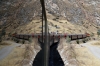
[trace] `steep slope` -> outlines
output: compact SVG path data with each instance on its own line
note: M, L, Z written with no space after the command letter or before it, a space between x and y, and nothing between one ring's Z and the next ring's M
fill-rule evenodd
M28 23L34 19L35 18L36 19L40 19L41 13L41 5L39 1L31 0L3 0L5 1L1 0L0 1L0 24L3 25L2 28L5 27L7 31L7 32L11 32L15 30L16 28L20 26Z
M52 32L67 33L65 32L70 33L84 33L86 32L91 33L95 33L96 35L97 31L98 27L99 29L100 13L100 9L99 4L100 6L100 1L98 0L83 0L85 1L81 0L46 0L46 8L47 14L49 25L48 24L49 28L49 32ZM0 22L1 26L3 24L2 28L5 27L6 27L6 30L9 34L9 32L14 33L14 32L21 33L40 33L41 31L41 16L42 14L40 1L32 0L7 0L3 1L1 0L0 3L1 8L0 11Z
M98 0L83 0L85 1L81 0L46 0L46 4L47 8L50 12L52 12L57 15L60 16L66 17L67 20L74 23L80 23L80 24L84 23L84 21L88 20L88 22L95 22L96 26L98 24L99 26L100 16L100 6L99 8L100 4L100 1Z
M91 34L92 32L96 33L97 29L95 27L91 26L89 26L93 28L88 29L90 28L85 28L84 25L82 25L74 24L68 21L64 18L60 17L58 18L55 16L54 16L51 14L47 12L48 22L49 26L48 24L49 28L49 32L53 32L64 33L75 34L79 33L83 33L87 32ZM12 32L23 33L27 34L36 33L41 33L42 27L41 23L42 25L41 20L32 20L31 22L25 25L19 27L14 31Z

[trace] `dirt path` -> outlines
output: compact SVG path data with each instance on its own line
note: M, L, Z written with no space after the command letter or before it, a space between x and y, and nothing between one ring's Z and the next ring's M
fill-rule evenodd
M90 41L92 42L88 42L83 44L82 45L87 47L91 52L94 56L100 59L100 47L94 46L90 44L92 44L96 42L97 41Z
M8 56L15 47L21 45L13 42L8 42L12 45L8 46L7 46L1 49L0 52L0 60L1 60Z

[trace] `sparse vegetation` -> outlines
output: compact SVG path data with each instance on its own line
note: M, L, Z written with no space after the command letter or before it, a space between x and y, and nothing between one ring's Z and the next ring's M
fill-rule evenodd
M94 33L91 33L91 37L95 36L94 35Z
M92 45L99 46L100 46L100 42L98 41L94 43L92 43Z
M98 59L88 51L88 49L84 47L80 47L80 48L77 49L77 48L74 49L75 55L76 53L76 58L78 61L79 66L99 66L100 65L99 61L100 63L100 60Z
M32 40L32 36L30 36L29 41L31 44Z
M86 43L86 40L84 39L82 39L83 43Z
M16 41L17 39L18 38L12 37L11 36L11 40Z
M88 40L91 40L90 36L89 38L88 36Z
M3 36L7 35L6 34L6 33L5 29L2 29L1 34Z
M2 41L0 44L0 49L4 48L6 46L12 45L11 44L5 41Z
M2 36L0 34L0 42L2 42Z
M56 27L57 29L61 34L62 33L76 33L76 34L80 33L84 33L86 31L90 32L92 30L93 30L92 32L96 32L96 30L94 26L92 25L89 26L90 23L94 23L93 24L97 23L96 19L97 17L100 13L98 13L100 9L97 8L99 8L98 4L97 4L94 0L92 5L92 0L85 1L66 0L60 1L62 0L55 1L57 0L53 1L53 0L49 3L48 0L46 4L47 4L47 8L49 12L49 16L47 16L48 18L48 22L51 22L51 25L49 26L53 27L49 30L53 31L51 32L56 31ZM1 14L0 12L1 17L0 22L6 22L7 26L6 26L8 30L8 32L11 31L18 31L20 33L27 33L25 34L32 33L34 30L34 33L39 33L39 32L41 28L40 26L40 29L36 29L38 28L36 27L41 25L41 21L38 21L38 16L40 17L42 16L37 14L41 14L41 6L37 0L35 1L34 2L36 3L33 3L33 0L27 1L21 0L23 1L19 0L16 1L12 0L4 0L4 3L2 3L3 0L0 1L1 8L0 10ZM82 55L82 57L85 57L88 59L84 61L81 61L85 59L80 60L80 63L83 63L83 66L87 60L91 58L88 58L86 57L89 55ZM4 34L4 37L6 33L4 30L0 36L0 42L2 41L2 37ZM73 24L80 23L81 23L82 21L82 26L78 26ZM11 39L14 39L18 44L19 40L19 39L11 37L13 38ZM71 39L72 38L67 38L67 42L70 43ZM64 20L59 17L60 16L63 17L63 16L67 19L65 20ZM30 39L28 41L31 43L32 42L32 38L28 38ZM83 39L84 44L87 40L88 39ZM25 40L22 40L22 42L25 46ZM57 13L59 16L54 16L53 15ZM77 44L79 44L79 40L76 40ZM31 23L31 19L35 18L34 19L36 18L36 20L32 20L32 21ZM97 32L98 36L100 35L99 32ZM16 56L19 56L17 55L12 57L16 58ZM37 24L34 26L33 26L36 22ZM95 35L91 35L92 38ZM80 51L82 48L77 52L82 52ZM88 53L84 51L83 51L83 53ZM63 25L65 24L65 25L63 28L62 25ZM72 52L72 55L73 56L76 56L74 55L73 54ZM96 7L94 4L96 3ZM23 58L19 58L17 59L21 59ZM56 2L53 4L51 3ZM86 28L84 28L85 25ZM19 53L17 52L16 52L14 53ZM1 63L0 66L2 66ZM91 66L89 65L88 65L86 66ZM25 24L27 25L22 25ZM49 19L50 17L50 21ZM92 58L90 59L92 60ZM18 64L17 62L16 64ZM36 5L38 6L35 6ZM56 7L53 7L54 6ZM95 7L92 7L93 6ZM52 17L52 20L51 18ZM66 21L68 22L65 22ZM84 23L84 26L83 25ZM58 26L55 26L56 25ZM30 28L31 27L33 28ZM59 30L58 29L59 29L61 29ZM80 57L80 54L79 55ZM8 62L9 64L9 61Z
M19 39L15 38L17 39L15 39L16 43L19 43Z
M80 32L82 31L80 30L79 30Z
M85 40L88 41L89 39L89 37L86 37Z
M33 44L29 45L30 44L23 44L25 45L21 45L17 47L15 47L13 51L4 59L0 61L0 66L22 66L30 63L30 59L31 61L34 55L35 56L36 53L32 52L35 50L33 47L30 46L35 46ZM26 60L27 58L27 62ZM33 49L34 49L34 50L33 51ZM10 59L12 60L9 60ZM29 66L29 65L28 64L28 66Z
M79 44L79 39L78 40L77 38L76 43Z
M56 18L52 19L55 21L56 21Z
M5 28L4 30L3 28L0 34L0 42L2 42L2 38L4 35L4 39L6 34Z
M11 33L8 33L8 37L11 37Z
M4 41L0 43L0 45L9 45L11 44L5 41Z
M69 44L71 42L71 38L67 37L66 36L66 40Z
M59 17L56 17L56 19L59 19Z
M98 38L100 34L100 28L97 32Z
M25 40L22 40L22 44L26 43L25 42Z

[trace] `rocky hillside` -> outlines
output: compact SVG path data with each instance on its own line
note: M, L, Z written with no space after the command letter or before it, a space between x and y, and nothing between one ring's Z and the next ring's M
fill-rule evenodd
M48 27L49 25L49 31L52 32L57 31L61 33L83 33L87 32L92 33L96 33L98 28L99 28L100 22L100 1L98 0L83 0L85 1L81 0L45 0L46 6L47 15L49 24ZM1 0L0 1L0 23L2 28L5 27L7 32L11 32L14 33L12 32L25 33L40 33L41 31L41 5L39 1L40 0L3 0L5 1Z
M35 19L39 19L40 18L35 18L36 17L41 15L41 5L39 1L31 0L0 0L0 22L1 26L4 25L2 28L4 27L9 31L11 32L15 29L20 26L28 23L34 19L34 17Z
M82 24L87 21L93 23L93 21L96 25L100 25L100 0L46 0L46 3L48 11L50 11L52 13L57 14L55 15L66 17L67 20L74 23L78 23Z

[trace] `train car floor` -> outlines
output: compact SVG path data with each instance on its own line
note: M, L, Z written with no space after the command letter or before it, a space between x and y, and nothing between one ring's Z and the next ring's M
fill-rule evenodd
M54 43L50 46L49 59L49 65L47 66L64 66L64 62L62 60L58 51L57 50L58 42L55 43ZM43 50L40 50L40 51L36 56L33 62L33 66L42 66L42 60L43 58L41 56L43 52Z

